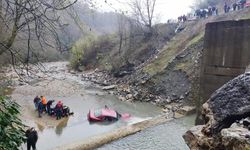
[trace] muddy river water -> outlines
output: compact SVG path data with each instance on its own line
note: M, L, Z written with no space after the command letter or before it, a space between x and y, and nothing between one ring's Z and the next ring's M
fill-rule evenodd
M135 123L158 116L162 113L160 108L148 103L137 103L123 102L119 100L113 95L108 94L93 84L81 80L81 76L77 74L72 74L67 71L66 62L58 62L56 63L48 63L44 65L47 70L46 76L38 79L28 85L17 86L12 95L12 96L22 107L22 119L26 125L35 127L38 129L39 139L37 145L37 150L48 150L53 149L59 146L73 143L77 141L86 139L90 137L108 132L123 126L129 125ZM194 118L193 116L175 120L162 125L151 128L136 134L103 146L99 149L167 149L188 149L181 137L185 130L192 126ZM52 99L57 101L60 100L74 112L74 115L68 118L64 118L59 121L52 117L43 114L42 118L38 118L38 114L34 109L33 100L36 95L42 95L46 96L47 100ZM121 113L128 113L133 116L127 120L120 120L114 123L106 124L90 124L87 119L87 114L90 108L102 108L105 104ZM40 71L35 72L40 76L44 74ZM26 149L25 145L23 145L22 149Z

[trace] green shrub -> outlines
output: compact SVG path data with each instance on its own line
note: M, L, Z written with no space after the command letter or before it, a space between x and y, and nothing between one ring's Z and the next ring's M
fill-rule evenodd
M71 50L71 59L70 63L72 68L77 69L79 69L79 67L84 55L84 52L91 47L91 43L92 45L95 40L95 37L91 35L89 36L88 36L77 41L73 46Z
M110 54L108 53L115 47L116 43L113 37L112 36L104 35L102 36L97 37L93 36L89 36L79 40L75 44L72 48L71 51L71 67L75 69L79 69L80 65L81 66L88 69L97 67L99 65L103 65L100 63L106 63L102 61L105 60L109 57Z
M20 106L15 102L10 99L9 97L1 96L0 97L0 149L3 150L11 149L12 150L18 150L22 143L26 141L25 136L24 126L18 116L20 113L20 109L19 111Z

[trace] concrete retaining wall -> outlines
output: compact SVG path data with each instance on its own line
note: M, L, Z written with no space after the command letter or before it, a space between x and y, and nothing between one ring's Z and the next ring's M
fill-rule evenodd
M241 74L245 72L246 67L250 64L250 20L240 20L238 21L228 21L209 23L206 25L204 49L202 64L201 71L201 82L200 80L201 88L201 93L202 99L206 101L214 91L220 87L228 81Z

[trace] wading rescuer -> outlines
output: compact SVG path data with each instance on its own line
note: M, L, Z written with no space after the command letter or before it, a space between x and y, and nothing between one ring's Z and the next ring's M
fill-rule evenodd
M38 116L39 118L43 116L40 115L43 113L44 107L41 100L40 102L39 100L38 105Z
M63 111L63 104L60 100L56 105L54 109L54 110L56 114L56 119L58 119L56 120L61 119Z
M51 107L52 103L56 100L49 100L47 103L46 108L47 106L47 111L48 115L51 115L52 113Z
M39 97L40 96L36 96L33 101L35 106L35 109L38 110L38 105L41 100Z
M28 128L30 129L26 130L25 135L27 139L27 150L31 150L31 146L33 150L36 150L36 145L38 138L38 134L36 130L32 127L33 128Z
M43 105L43 108L47 113L46 109L47 101L45 97L43 96L41 96L41 100Z

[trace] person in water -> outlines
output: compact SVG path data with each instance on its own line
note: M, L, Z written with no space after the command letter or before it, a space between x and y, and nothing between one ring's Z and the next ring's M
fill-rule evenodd
M56 105L54 109L54 110L56 114L56 119L58 119L56 120L61 119L63 111L63 104L60 100Z
M38 103L42 100L38 97L40 96L36 96L33 101L35 106L36 111L38 108Z
M43 96L41 96L41 99L43 106L44 109L47 113L46 109L47 101L45 97Z
M42 117L41 114L42 114L44 109L44 104L43 106L42 101L39 101L38 104L38 117L41 118Z
M33 150L36 150L36 145L38 138L38 134L36 130L32 127L33 128L28 128L30 129L26 130L25 135L27 139L27 150L31 150L31 146Z
M49 100L46 105L47 109L47 111L48 115L52 115L52 111L51 107L52 103L56 100Z

